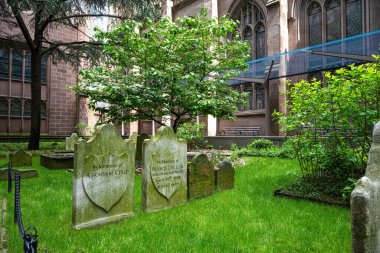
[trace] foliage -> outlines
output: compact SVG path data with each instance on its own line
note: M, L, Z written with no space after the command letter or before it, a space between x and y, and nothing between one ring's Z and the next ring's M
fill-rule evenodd
M119 122L123 121L152 120L161 125L166 125L166 121L161 121L162 116L172 115L172 126L175 132L181 124L194 120L197 115L205 115L210 114L216 117L233 118L238 105L244 102L245 95L233 90L227 85L227 81L247 68L246 60L249 56L249 45L236 36L232 39L223 39L237 27L237 23L227 17L218 18L207 18L207 9L202 9L200 15L195 17L184 17L172 23L169 18L165 18L158 22L147 21L144 26L140 23L133 21L126 21L109 33L98 31L97 36L98 41L105 44L103 49L105 65L81 70L81 81L79 87L72 87L79 93L90 97L90 107L108 115L109 120ZM105 108L96 108L97 102L105 102L111 105Z
M351 252L350 227L350 213L348 209L316 204L308 202L273 197L273 191L288 183L292 178L285 173L297 170L297 161L293 159L259 158L246 158L247 164L243 167L236 168L234 189L217 193L209 197L189 202L179 206L153 213L142 212L141 201L141 176L135 176L134 217L93 229L73 230L71 225L73 180L71 173L64 170L51 171L41 167L37 156L33 161L33 168L37 169L39 177L21 181L21 201L24 226L35 225L39 233L38 249L42 252L188 252L333 252L345 253ZM22 243L17 227L13 222L13 194L5 194L6 181L2 181L0 186L4 198L7 198L7 223L8 252L13 253L23 252Z
M293 85L289 82L288 98L286 105L289 111L285 116L275 112L275 116L279 118L279 123L283 131L296 133L294 145L302 174L306 179L304 180L319 186L324 185L320 188L323 192L327 186L333 194L341 194L342 190L346 185L348 178L358 178L364 174L371 142L371 136L374 124L380 120L380 61L360 65L351 65L346 68L336 70L334 74L326 73L327 87L323 87L320 81L315 79L310 82L302 81ZM379 57L374 57L379 61Z
M230 147L233 152L232 156L235 160L239 155L252 156L270 157L287 158L295 158L295 153L293 143L294 142L292 138L287 138L284 142L282 146L278 146L273 144L272 140L263 139L259 139L255 140L246 146L240 149L235 145Z
M70 63L77 67L85 59L95 62L100 59L99 55L101 51L101 44L94 41L88 26L97 17L106 17L118 20L128 18L139 18L152 16L156 19L159 15L159 0L147 0L143 1L135 0L89 0L73 1L51 0L32 0L28 1L8 0L0 0L0 21L8 26L9 30L5 30L2 26L1 36L5 45L11 47L16 51L26 49L30 52L31 58L31 106L32 110L31 115L31 124L30 137L28 149L39 149L40 131L41 91L41 66L42 58L53 55L56 60ZM52 36L47 30L49 29L53 30L57 29L68 30L84 39L73 41L70 39L62 40L61 36ZM116 10L118 14L114 15L109 13L109 8Z
M204 137L205 137L205 124L202 122L198 124L194 121L190 121L185 123L178 128L177 135L179 139L182 139L187 141L188 148L191 149L196 149L203 148L207 147L207 142Z

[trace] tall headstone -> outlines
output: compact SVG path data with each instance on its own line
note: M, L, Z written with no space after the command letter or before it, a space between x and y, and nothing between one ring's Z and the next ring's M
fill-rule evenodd
M81 140L75 145L74 168L74 185L72 219L74 228L78 229L95 226L114 221L133 215L133 200L135 161L135 143L131 140L123 140L121 136L117 133L115 127L111 125L100 125L97 129L89 141Z
M217 168L215 168L215 187L219 190L225 190L234 188L235 175L235 171L230 161L226 160L222 160L224 161L220 162Z
M156 135L150 140L145 140L143 144L143 162L142 185L142 205L144 211L153 211L168 208L183 203L187 201L187 146L186 142L177 139L177 137L170 127L161 127Z
M199 198L208 196L212 194L214 190L214 166L212 162L208 159L207 155L203 154L197 154L191 161L188 165L188 195L189 199Z
M74 147L75 143L77 143L79 139L79 135L78 137L77 133L72 133L70 137L66 137L66 145L65 149L70 151L74 151Z
M375 126L373 133L373 142L370 151L365 176L358 181L354 190L351 195L351 222L352 244L352 253L371 253L380 252L380 121Z
M32 154L23 150L19 150L15 152L9 154L9 161L12 162L12 166L14 167L25 166L32 166Z

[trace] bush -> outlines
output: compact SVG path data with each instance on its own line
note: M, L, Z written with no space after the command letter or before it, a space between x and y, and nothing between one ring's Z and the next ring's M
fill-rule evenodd
M263 139L257 139L252 142L247 146L249 150L251 150L258 149L258 150L271 148L272 147L274 146L273 142L271 140Z
M178 138L181 139L186 140L188 145L188 148L191 149L207 148L208 146L207 142L204 137L205 137L205 123L201 123L197 124L194 120L189 122L185 123L178 128L177 133Z

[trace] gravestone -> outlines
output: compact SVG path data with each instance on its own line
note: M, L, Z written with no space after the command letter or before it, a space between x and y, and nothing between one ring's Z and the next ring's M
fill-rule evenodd
M221 161L218 166L219 167L215 168L214 174L215 172L215 187L219 190L223 190L230 189L234 188L234 181L235 171L230 161L226 160Z
M137 145L136 146L136 161L142 161L142 148L144 140L149 139L150 139L149 135L148 135L144 133L139 135L136 134Z
M74 151L74 144L78 142L79 138L79 137L76 133L72 133L70 137L66 137L66 145L65 149L70 151Z
M9 154L9 161L12 162L12 166L14 167L23 166L32 166L32 154L23 150L19 150L15 152Z
M73 168L74 160L74 152L70 151L53 151L48 154L44 154L40 155L40 164L46 168L55 170L58 169L64 169Z
M373 142L370 151L365 176L358 181L354 190L351 195L351 223L352 245L352 253L371 253L380 252L380 121L375 126L373 133Z
M117 133L115 127L111 125L100 125L97 129L89 141L81 140L75 145L74 166L74 183L72 221L74 229L79 229L87 227L91 227L119 220L133 215L134 164L135 162L135 143L131 140L123 140L121 136Z
M174 206L183 203L187 201L187 155L186 157L187 146L186 142L177 139L177 137L170 127L161 127L155 136L150 140L145 140L143 144L143 161L142 184L142 205L144 211L154 211Z
M188 165L188 195L189 199L204 197L208 196L212 194L214 190L214 167L212 163L205 154L197 154L191 161Z

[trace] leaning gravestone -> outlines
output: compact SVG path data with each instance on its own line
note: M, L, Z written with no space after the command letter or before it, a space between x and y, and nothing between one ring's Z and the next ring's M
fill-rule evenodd
M215 187L219 190L223 190L230 189L234 188L234 184L235 178L234 180L235 173L234 169L231 163L227 160L223 160L214 171L215 175Z
M358 181L354 190L351 195L351 222L352 244L352 253L375 253L380 252L380 122L378 122L375 127L373 133L373 142L370 151L365 176Z
M81 140L75 145L74 168L74 178L73 211L72 215L73 227L76 229L95 226L114 221L133 215L134 164L135 162L135 143L131 140L123 140L120 135L116 133L115 127L111 125L101 125L96 130L94 134L89 141Z
M79 137L76 133L72 133L70 137L66 137L66 145L65 149L67 150L74 151L74 144L78 142L79 138Z
M15 152L9 154L9 162L12 162L12 166L14 167L23 166L32 166L32 154L23 150L19 150Z
M177 139L176 135L170 127L161 127L156 135L150 140L145 140L143 144L143 162L142 185L142 204L144 211L153 211L166 208L186 202L187 198L187 155L186 157L187 146L186 142Z
M214 167L212 162L208 159L207 155L203 154L197 154L191 161L188 165L188 195L189 199L204 197L208 196L212 194L214 190Z

